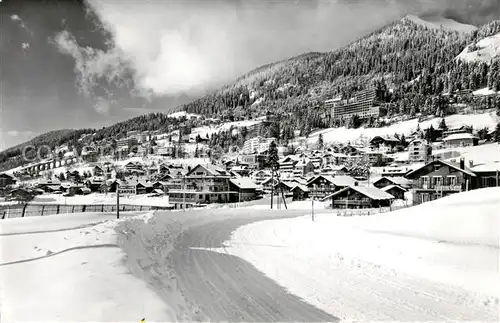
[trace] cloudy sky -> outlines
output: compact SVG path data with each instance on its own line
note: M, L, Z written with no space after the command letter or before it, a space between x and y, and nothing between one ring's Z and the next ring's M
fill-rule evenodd
M64 128L101 127L135 116L153 111L167 111L221 85L258 66L306 52L332 50L409 13L431 12L455 17L461 21L476 24L499 17L499 0L232 0L62 0L58 1L38 0L2 0L0 4L0 150L21 142L46 131Z

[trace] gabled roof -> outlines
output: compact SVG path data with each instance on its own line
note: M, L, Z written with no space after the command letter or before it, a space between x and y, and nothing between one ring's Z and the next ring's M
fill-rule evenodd
M351 185L341 190L329 195L323 199L323 201L341 194L351 189L360 193L361 194L374 200L385 200L394 199L394 196L384 191L374 187L358 186Z
M460 164L440 159L438 159L426 164L425 165L418 168L407 173L406 176L408 177L428 166L437 163L441 163L459 171L463 172L468 175L476 178L476 174L470 169L466 166L464 166L464 170L460 168Z
M190 176L195 169L199 167L201 167L207 170L211 175L216 176L229 176L229 173L224 169L215 165L207 164L201 165L203 164L199 164L194 167L188 172L187 172L186 176Z
M403 191L407 192L408 190L398 185L397 185L391 184L393 185L389 185L380 189L385 192L386 192L394 188L397 188Z
M444 142L452 140L469 139L479 139L478 137L473 135L474 134L466 133L455 133L457 134L452 134L442 139L443 143Z
M258 187L250 178L246 177L240 177L238 178L230 179L230 182L242 189L257 189Z
M302 184L296 184L295 186L291 188L291 192L292 191L296 189L299 189L303 191L304 192L309 192L309 189L306 185Z
M384 176L374 181L374 184L384 179L385 179L393 183L393 184L403 186L412 184L411 183L411 181L403 177L386 177Z
M500 172L500 161L494 161L494 162L479 164L475 165L470 169L474 172Z

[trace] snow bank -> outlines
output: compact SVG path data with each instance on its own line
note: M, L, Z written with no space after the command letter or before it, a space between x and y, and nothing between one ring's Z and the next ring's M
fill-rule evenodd
M316 216L316 221L312 223L310 215L300 218L265 221L244 226L235 231L223 251L243 258L293 293L328 313L347 320L436 320L494 320L498 319L500 281L499 262L500 188L491 188L462 193L427 204L394 212L366 217L338 217L333 213Z
M421 129L426 129L432 125L437 128L442 118L433 118L419 123L417 119L408 120L391 125L387 127L377 128L368 128L348 129L344 127L338 128L331 128L316 132L308 137L308 143L313 144L317 143L319 134L323 134L323 139L325 143L339 142L343 143L357 141L361 136L370 139L376 136L393 136L395 133L408 135L415 131L419 124ZM499 120L494 111L488 113L464 115L453 115L445 117L448 128L453 128L468 125L472 125L476 129L487 127L493 130Z
M124 254L118 246L116 234L114 230L117 221L108 221L115 218L113 214L93 214L87 213L68 216L53 216L3 220L0 224L0 262L0 272L1 280L0 297L2 321L9 322L34 321L113 321L117 322L132 321L138 322L143 318L152 321L171 321L173 317L157 295L143 282L133 277L124 265ZM121 213L125 218L138 213Z

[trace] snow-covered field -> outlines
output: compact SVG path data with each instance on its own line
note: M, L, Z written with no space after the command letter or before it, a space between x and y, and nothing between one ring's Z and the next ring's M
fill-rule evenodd
M333 214L318 215L313 223L310 215L293 219L270 220L247 225L236 230L224 249L217 251L241 257L251 263L268 276L293 293L319 308L345 320L355 320L440 321L444 320L489 321L498 320L500 283L499 259L500 197L500 188L489 188L458 194L416 207L369 217L338 217Z
M469 51L468 47L463 50L463 52L458 55L457 59L463 60L469 62L474 62L472 61L491 63L492 59L500 55L500 33L480 40L477 44L478 49L474 51Z
M259 120L245 120L243 121L227 122L215 127L208 126L204 126L192 129L192 134L196 135L199 134L204 139L207 135L212 135L213 133L217 133L221 131L228 131L232 126L237 133L237 129L243 127L249 127L253 125L263 122Z
M0 314L3 322L65 322L85 321L104 322L138 322L147 314L147 321L171 321L173 317L166 306L146 283L134 277L124 265L124 254L118 246L114 227L119 221L107 221L114 219L114 214L86 214L79 214L3 220L0 225ZM137 213L122 213L123 218ZM145 220L149 217L144 215Z
M112 205L116 204L116 194L112 193L106 194L94 193L87 195L77 195L69 197L65 197L60 194L45 194L34 197L33 203L47 204L74 205ZM170 206L168 196L156 197L149 197L146 195L131 195L129 196L120 196L120 204L133 205L153 206L164 207Z
M354 142L362 136L366 138L370 139L376 136L393 136L395 133L408 135L415 131L419 124L421 129L425 129L433 125L434 128L438 128L441 118L435 118L418 123L418 119L414 119L401 122L386 127L378 128L368 128L348 129L344 127L338 128L331 128L316 132L307 139L310 145L317 143L319 134L323 134L323 139L325 143L338 142L345 143L349 142ZM485 113L480 114L458 115L452 115L445 117L446 123L449 128L459 127L465 125L472 125L476 130L486 127L490 129L494 129L500 119L493 111Z

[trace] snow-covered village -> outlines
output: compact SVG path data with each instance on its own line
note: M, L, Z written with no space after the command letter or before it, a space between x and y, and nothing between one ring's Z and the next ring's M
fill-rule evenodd
M24 7L4 0L5 22L12 29L11 52L1 50L2 60L9 66L26 65L25 76L12 67L2 68L0 174L0 317L7 322L48 321L52 322L283 321L467 321L498 322L500 310L500 19L481 12L500 12L498 3L485 1L480 10L464 0L453 8L397 2L397 10L367 23L366 31L351 31L343 44L306 36L327 28L348 28L318 14L326 11L339 18L344 10L359 17L382 6L362 1L359 8L351 4L264 3L233 7L221 2L193 6L160 1L144 7L134 0L120 6L110 1L49 2L45 8L34 2ZM249 30L231 31L232 20L221 26L213 21L223 13L238 16L238 28L276 28L276 36L258 41L276 51L277 57L243 43L254 37ZM41 24L35 33L48 33L42 43L34 37L38 9L64 22L62 28ZM297 55L286 50L296 37L288 34L290 27L304 29L294 50L304 53L304 47L322 51ZM282 18L284 10L293 15L315 15L318 21L311 25ZM243 55L233 62L231 48L241 46L256 55L251 59ZM270 11L257 22L244 15L264 12L263 7ZM166 18L186 28L170 31ZM243 65L232 72L221 67L225 63ZM212 44L196 39L187 30L211 40ZM188 17L198 17L208 24L202 27ZM460 7L469 17L450 13ZM214 44L226 48L224 59ZM99 49L97 39L108 45ZM150 57L158 49L158 59Z

